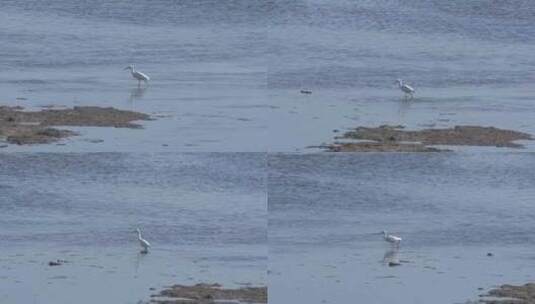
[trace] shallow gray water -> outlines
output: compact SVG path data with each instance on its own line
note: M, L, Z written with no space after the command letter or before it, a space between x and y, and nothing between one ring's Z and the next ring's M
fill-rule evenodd
M535 226L535 214L533 207L535 176L535 154L448 154L337 154L301 155L282 154L269 156L269 195L268 199L270 264L269 269L270 303L344 303L357 302L378 304L389 303L425 303L452 304L477 299L478 288L488 289L501 283L525 283L534 279L535 239L533 233ZM380 234L384 229L404 238L399 251L393 253ZM388 267L382 259L394 257L407 262L397 267ZM488 252L494 253L493 257L486 257Z
M2 252L0 259L0 303L67 303L75 299L77 303L136 303L170 284L192 284L198 282L218 282L230 288L244 284L265 285L267 257L267 237L265 177L265 155L252 153L218 154L201 153L197 154L132 154L110 153L82 154L0 154L0 245ZM153 249L148 255L140 255L137 235L133 232L136 227L141 227L145 238L152 243ZM50 268L47 263L57 259L68 260L65 265Z
M61 1L3 1L0 16L0 39L2 43L0 54L0 103L30 107L49 105L88 105L111 106L155 114L159 120L145 123L143 131L83 128L83 137L72 139L67 146L10 147L16 151L198 151L265 151L266 113L270 108L265 94L266 5L265 1L168 1ZM152 78L149 88L139 89L129 73L122 68L132 63ZM103 144L91 144L82 140L95 137L105 139Z
M510 2L418 0L366 0L354 1L300 0L294 1L274 1L271 26L269 30L269 53L268 84L271 102L277 107L270 115L270 121L277 119L278 123L268 125L272 151L306 151L305 147L331 141L335 135L333 129L344 129L360 126L377 126L383 124L402 124L411 128L446 127L463 124L493 126L535 133L534 75L535 56L532 51L535 41L535 3L527 0ZM403 102L401 93L394 82L400 77L416 88L416 98L411 102ZM312 91L312 95L303 95L298 92L304 88ZM531 152L535 146L530 144Z
M57 1L3 1L0 16L0 75L1 103L33 108L48 105L101 105L152 113L158 120L144 123L145 130L81 128L82 136L66 140L67 145L9 146L8 151L267 151L310 151L306 147L332 141L334 129L346 129L361 125L402 124L412 128L447 127L463 124L493 126L535 133L533 76L535 27L532 21L535 14L535 4L528 0L490 4L486 1L396 0L369 0L351 1L302 0L150 1ZM141 90L123 67L135 62L138 68L152 77L150 87ZM402 102L400 93L394 83L396 78L402 78L417 88L416 98L412 103ZM301 95L299 89L312 89L313 95ZM103 143L90 143L93 138L105 139ZM528 150L534 151L535 144L531 143Z

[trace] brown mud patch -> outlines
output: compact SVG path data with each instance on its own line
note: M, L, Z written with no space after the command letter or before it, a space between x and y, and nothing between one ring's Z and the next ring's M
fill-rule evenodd
M238 301L241 303L267 303L267 287L246 287L235 289L224 289L220 284L204 284L200 283L192 286L176 285L162 291L158 295L154 295L151 301L153 303L166 304L199 304L220 303L224 303L227 301L234 303Z
M430 145L473 146L487 146L517 148L522 148L522 145L513 142L517 140L531 140L534 138L529 134L511 130L500 129L492 127L470 126L456 126L452 128L444 129L426 129L413 131L405 130L403 126L394 126L385 125L374 128L359 127L344 134L335 139L366 140L368 142L337 142L331 145L325 147L328 151L337 152L429 152L448 151L448 150L429 147Z
M530 283L523 285L519 286L511 285L503 285L499 287L488 292L488 294L482 295L482 298L480 299L480 303L491 304L535 304L535 283ZM489 297L488 299L485 297Z
M71 109L47 109L40 111L23 111L23 107L14 107L0 106L0 136L5 137L7 142L20 145L50 143L69 136L77 135L75 132L53 128L51 126L88 126L105 127L128 128L141 128L141 125L131 122L138 120L148 120L151 118L147 114L130 111L119 110L114 108L92 107L75 107Z

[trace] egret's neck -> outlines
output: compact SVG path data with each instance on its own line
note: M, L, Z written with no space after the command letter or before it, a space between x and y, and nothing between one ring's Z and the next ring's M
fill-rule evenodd
M402 81L398 81L398 86L401 88L403 86L403 82Z
M138 231L138 239L139 239L143 238L141 237L141 233L142 232Z

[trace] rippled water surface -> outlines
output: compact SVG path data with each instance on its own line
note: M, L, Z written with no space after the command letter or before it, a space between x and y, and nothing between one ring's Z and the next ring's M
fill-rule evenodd
M0 303L67 303L76 299L76 303L136 303L170 284L192 284L198 282L218 282L229 287L243 286L244 284L265 285L267 256L266 229L265 155L244 153L228 154L132 154L110 153L82 154L38 154L0 154L0 245L2 252L0 259ZM134 229L141 226L145 238L152 243L153 249L148 255L141 255ZM62 266L50 267L47 263L59 259L69 261Z
M65 146L10 147L11 150L38 151L133 151L264 151L267 123L264 113L270 109L265 93L266 63L265 57L267 8L264 1L235 0L223 1L98 1L3 1L0 16L0 39L2 43L0 54L0 87L2 91L0 103L30 107L53 105L89 105L110 106L149 113L158 117L156 121L146 122L142 131L84 128L82 138L75 138ZM132 63L151 77L150 86L139 88L124 67ZM82 140L95 137L105 139L103 144L91 144Z
M535 133L534 71L535 3L527 0L510 2L418 0L367 0L353 1L300 0L150 1L3 1L0 16L0 66L0 103L33 108L50 105L101 105L141 111L154 115L158 120L143 123L145 130L81 128L82 136L67 140L67 145L11 146L5 150L19 151L308 151L307 147L332 141L334 129L346 129L361 125L402 124L410 128L447 127L463 124L493 126ZM152 77L149 88L139 88L124 67L132 63ZM403 102L395 78L403 78L418 90L413 102ZM312 95L299 94L300 89L312 90ZM105 139L100 143L87 142L94 138Z
M271 102L276 106L271 120L278 118L278 124L270 124L271 149L275 151L302 150L307 146L333 141L333 129L344 129L360 126L377 126L383 124L401 124L411 128L448 127L462 124L493 126L535 133L534 73L535 56L532 51L535 41L535 3L529 0L492 2L487 1L395 0L363 0L355 1L300 0L296 1L274 1L268 39L269 49L268 83ZM400 77L416 88L416 98L411 102L403 102L401 93L394 82ZM300 89L312 90L312 95L299 94ZM535 146L529 144L531 152Z
M375 304L392 303L424 303L453 304L477 299L478 294L498 284L509 283L524 283L534 280L535 240L533 233L535 226L535 214L533 202L535 195L535 155L527 154L447 154L376 154L354 155L344 154L296 155L281 154L269 156L269 195L268 199L270 264L270 303L343 303L358 302ZM382 240L381 230L387 230L404 238L398 251ZM393 259L403 262L401 266L390 267L386 264Z

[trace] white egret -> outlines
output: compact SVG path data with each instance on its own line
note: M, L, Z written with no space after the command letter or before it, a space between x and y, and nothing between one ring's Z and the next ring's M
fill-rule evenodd
M382 231L383 236L385 241L386 241L393 244L398 245L399 245L403 238L389 234L385 231Z
M414 92L415 94L415 89L412 87L406 84L404 84L402 79L397 79L397 82L399 87L401 91L405 93L405 97L410 96L411 100L413 97Z
M147 84L150 79L151 78L147 75L139 71L135 70L135 68L133 64L123 69L126 70L130 70L132 75L134 79L138 80L138 86L140 86L141 82L142 81L143 81Z
M138 228L137 227L136 231L138 234L138 238L140 245L142 248L141 253L145 253L144 254L148 253L148 249L151 247L150 243L146 240L142 238L141 234L141 230Z

